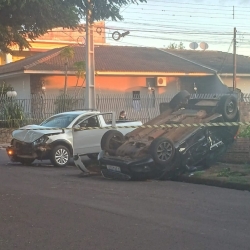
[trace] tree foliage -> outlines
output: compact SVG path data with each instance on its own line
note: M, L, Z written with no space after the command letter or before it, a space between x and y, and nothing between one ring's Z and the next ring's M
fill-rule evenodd
M75 88L75 99L77 95L77 88L79 83L79 79L82 78L83 80L82 84L81 88L82 87L86 79L86 66L85 61L79 61L74 63L74 66L76 70L76 76L77 78Z
M8 91L12 91L13 87L5 82L3 81L0 84L0 127L18 127L24 124L25 120L25 116L22 104L18 103L18 101L14 98L10 98L6 95Z
M11 85L7 84L5 81L1 81L3 82L0 82L0 97L6 95L8 91L11 91L13 89Z
M0 49L4 52L11 52L10 46L17 45L22 49L30 46L26 39L28 38L32 40L44 34L48 31L56 27L72 28L76 28L80 21L79 10L68 0L48 0L44 1L38 0L0 0Z
M102 20L110 18L113 20L121 20L122 18L120 11L121 7L130 4L136 4L146 2L146 0L90 0L91 5L88 0L0 0L0 50L3 52L11 53L12 51L10 47L17 44L21 50L29 47L29 43L26 38L33 40L46 33L50 30L57 27L69 28L73 29L79 27L80 20L86 15L88 9L92 7L92 16L91 21Z
M124 6L131 4L137 4L145 2L146 4L147 0L90 0L90 4L87 0L74 0L76 6L80 9L82 16L86 16L87 11L88 9L92 9L92 16L91 21L93 22L94 21L105 20L109 18L110 18L114 21L121 20L123 19L121 14L120 13L121 8Z
M61 52L60 55L65 61L65 79L64 90L64 94L66 94L67 90L67 80L68 70L68 66L69 60L74 58L74 49L72 47L68 46L69 47L65 47Z

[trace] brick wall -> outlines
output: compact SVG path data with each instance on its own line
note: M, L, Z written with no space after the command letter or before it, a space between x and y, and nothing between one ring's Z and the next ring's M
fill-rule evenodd
M228 150L220 160L220 162L231 163L237 163L239 164L250 163L250 138L238 138L234 143Z
M13 129L7 128L0 128L0 144L6 143L10 143L11 142Z
M239 106L240 114L240 120L243 122L250 122L250 103L248 102L240 102Z

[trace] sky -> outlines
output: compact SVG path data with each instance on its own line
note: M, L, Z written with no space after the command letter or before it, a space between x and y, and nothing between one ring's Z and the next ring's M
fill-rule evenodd
M167 48L170 43L174 43L179 44L181 41L184 45L185 49L190 49L190 43L194 42L198 44L197 50L202 50L199 45L204 41L208 46L207 50L213 50L233 53L233 32L235 27L237 31L236 36L237 45L236 52L242 55L250 56L250 0L212 0L208 1L198 0L147 0L147 3L137 5L131 4L121 9L121 14L125 20L116 22L108 20L106 22L106 42L113 45L134 46L141 46ZM121 38L117 41L112 38L112 33L117 31L121 34L129 30L129 34Z

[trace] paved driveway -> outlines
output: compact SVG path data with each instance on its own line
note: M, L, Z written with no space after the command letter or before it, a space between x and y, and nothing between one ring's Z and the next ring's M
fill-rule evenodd
M64 168L56 168L48 165L25 167L19 164L9 164L4 151L0 151L0 249L11 250L15 249L22 250L53 250L57 249L64 250L76 249L97 250L109 250L140 249L145 250L188 249L192 250L211 249L226 250L235 249L250 249L249 239L250 225L250 196L249 192L198 185L165 181L128 182L110 181L100 177L83 177L78 169L72 166Z

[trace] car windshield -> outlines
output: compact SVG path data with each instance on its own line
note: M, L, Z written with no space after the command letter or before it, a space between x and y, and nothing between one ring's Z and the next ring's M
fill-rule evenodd
M40 124L42 126L48 127L65 128L69 126L69 124L80 114L61 114L59 115L54 116L50 118L49 118Z

